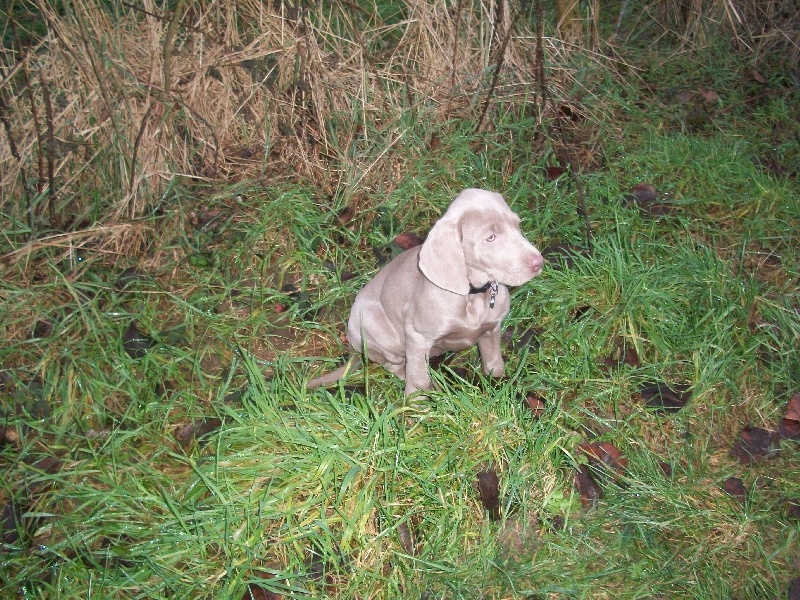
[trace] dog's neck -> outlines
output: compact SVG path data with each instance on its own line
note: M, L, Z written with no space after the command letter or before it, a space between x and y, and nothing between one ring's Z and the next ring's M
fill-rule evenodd
M471 284L469 294L480 294L484 293L489 290L491 290L489 301L489 307L493 309L495 304L496 298L498 291L498 285L496 281L490 281L480 287L476 287Z

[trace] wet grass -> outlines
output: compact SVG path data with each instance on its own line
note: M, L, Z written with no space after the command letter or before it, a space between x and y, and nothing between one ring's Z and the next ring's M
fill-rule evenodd
M594 239L587 254L573 174L548 179L546 167L563 163L557 129L540 126L553 147L537 143L536 124L501 106L490 133L474 134L474 123L449 123L399 145L391 135L377 138L362 166L386 158L406 167L381 189L358 189L359 169L333 198L310 185L245 182L212 190L173 187L149 222L155 246L127 262L89 251L69 258L43 248L30 263L7 264L1 290L3 444L1 450L3 522L1 586L8 597L255 598L782 598L798 571L796 551L800 526L786 508L800 499L798 442L782 439L774 456L744 466L728 453L744 425L776 429L789 396L798 391L800 319L796 126L787 107L798 92L775 93L755 108L716 114L727 106L722 90L744 79L739 66L722 60L696 84L717 90L722 98L705 123L685 122L695 104L671 100L672 69L648 74L658 88L605 81L589 118L568 123L570 147L578 162ZM304 379L345 353L339 334L350 302L399 232L424 233L459 190L473 185L499 190L522 218L522 228L538 247L566 243L575 250L568 260L554 256L542 275L514 292L507 344L508 377L496 382L477 375L475 351L452 358L435 376L441 388L426 400L403 398L402 384L377 366L360 370L335 389L306 392ZM572 480L584 459L577 446L585 440L612 443L629 460L623 474L591 471L603 493L595 503L584 503ZM650 381L689 386L693 397L683 409L670 414L648 408L638 391ZM492 468L499 477L500 519L492 520L481 505L476 476ZM652 184L666 209L655 216L625 196L638 184ZM744 503L722 490L730 476L741 477L746 489ZM546 409L537 418L522 401L529 391L543 396ZM779 136L773 153L781 168L763 159L765 135ZM636 361L613 360L620 345L636 351ZM526 345L513 342L533 327L537 333ZM132 321L140 333L124 341Z

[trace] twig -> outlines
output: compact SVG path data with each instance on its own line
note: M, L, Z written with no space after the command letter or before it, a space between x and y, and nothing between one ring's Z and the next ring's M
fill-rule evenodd
M28 190L28 177L25 165L19 153L18 148L12 130L11 123L8 117L8 107L6 104L2 93L0 93L0 120L5 128L9 143L10 152L19 164L20 174L22 181L22 191L28 219L28 225L32 235L34 224L31 201L31 197Z
M142 119L137 136L134 143L131 159L131 168L129 180L129 194L133 195L134 189L134 182L136 170L137 155L144 132L146 128L147 122L152 112L156 105L156 101L151 101L146 112Z
M456 73L457 69L456 66L460 27L462 7L463 0L458 0L456 11L456 17L454 27L455 38L453 47L452 64L451 77L450 92L446 114L449 114L450 104L452 101L456 84Z
M30 83L30 79L27 67L27 55L24 50L16 30L16 24L13 19L9 19L9 25L16 40L20 57L20 62L27 95L31 106L31 114L37 139L38 176L37 183L37 193L42 193L44 186L43 180L44 176L43 143L35 100ZM29 213L28 217L31 239L35 238L35 228L36 224L33 203L29 203L28 208Z
M619 37L619 33L624 16L627 11L629 3L629 0L623 0L621 4L620 11L617 20L615 28L614 37L617 38Z
M178 0L177 4L167 30L164 42L163 51L164 95L165 99L171 97L171 68L172 48L174 39L184 6L186 0ZM164 116L166 119L167 110L165 110Z
M567 144L566 134L563 125L561 113L555 105L554 101L547 92L544 67L542 23L543 15L542 0L537 0L537 54L536 59L540 82L540 88L543 99L543 110L548 102L552 105L560 135L565 157L575 182L578 195L578 210L584 221L587 250L592 252L592 237L590 223L578 166L572 159L572 155Z
M44 73L44 69L41 67L39 72L46 114L48 141L48 210L52 224L55 220L55 204L57 200L57 194L54 170L54 154L55 150L54 135L54 121L51 101L48 83Z
M583 217L584 223L587 250L591 253L593 245L592 240L592 235L588 213L585 202L585 198L581 181L579 166L573 161L571 153L568 146L562 119L560 112L551 100L556 116L556 120L559 130L565 156L576 185L576 189L578 196L578 204L579 214Z
M490 86L482 108L480 117L474 132L477 133L481 130L484 120L488 111L488 107L499 79L499 76L505 60L506 51L513 29L514 18L512 18L503 39Z

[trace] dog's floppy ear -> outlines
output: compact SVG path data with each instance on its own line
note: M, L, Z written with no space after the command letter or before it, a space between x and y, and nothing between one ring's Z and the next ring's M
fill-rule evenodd
M468 295L470 288L462 245L458 218L445 214L434 226L420 249L419 260L419 267L426 278L439 287L460 295Z

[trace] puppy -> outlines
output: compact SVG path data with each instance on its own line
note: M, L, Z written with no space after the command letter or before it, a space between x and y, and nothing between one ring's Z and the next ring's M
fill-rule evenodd
M347 335L353 351L381 364L404 381L406 395L433 387L429 372L429 359L446 351L459 351L478 344L483 371L489 375L500 378L505 372L500 346L501 323L511 308L507 286L522 285L541 272L544 260L541 254L522 234L519 227L520 219L508 206L501 195L481 189L467 189L460 193L432 229L422 245L405 251L387 265L357 294L349 317ZM337 370L307 382L310 389L331 384L341 378L354 365L352 360Z

